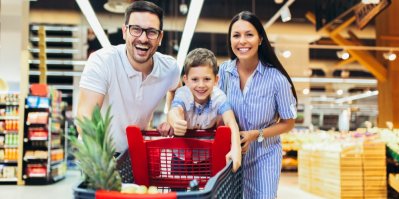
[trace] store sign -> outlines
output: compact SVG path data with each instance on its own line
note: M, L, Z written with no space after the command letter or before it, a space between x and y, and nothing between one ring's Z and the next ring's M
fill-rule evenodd
M381 0L380 3L376 4L363 4L361 3L356 6L354 10L354 14L355 12L357 26L361 29L362 29L375 17L390 5L391 1L392 0Z

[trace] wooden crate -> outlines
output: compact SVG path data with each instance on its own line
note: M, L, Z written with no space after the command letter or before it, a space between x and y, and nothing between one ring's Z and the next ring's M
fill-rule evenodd
M364 142L362 148L363 146L363 166L364 190L365 198L387 198L386 168L386 148L385 143L381 142Z
M366 142L361 145L349 147L341 151L330 151L320 150L300 149L298 152L298 179L300 188L304 190L326 198L386 198L386 176L385 143Z

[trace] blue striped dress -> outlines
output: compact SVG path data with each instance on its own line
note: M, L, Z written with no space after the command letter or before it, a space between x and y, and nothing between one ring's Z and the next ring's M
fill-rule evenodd
M290 84L284 75L280 73L277 69L265 66L259 61L256 69L246 83L245 88L241 92L239 76L236 66L236 60L224 62L219 68L219 87L226 92L228 100L235 114L239 127L241 131L255 130L268 127L276 122L276 115L283 119L296 118L296 100L292 93ZM282 150L280 136L275 136L266 138L261 142L254 141L250 144L249 149L243 157L243 161L242 165L243 171L243 177L244 199L250 198L269 199L277 197L277 191L281 169L282 157Z

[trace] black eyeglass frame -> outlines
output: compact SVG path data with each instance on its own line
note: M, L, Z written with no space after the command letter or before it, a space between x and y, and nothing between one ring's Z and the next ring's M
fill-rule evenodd
M127 30L131 36L138 37L140 37L143 33L144 32L146 33L146 37L149 39L153 40L158 39L160 34L162 31L163 30L159 30L154 28L143 28L137 25L129 24L127 25L125 25L127 29ZM135 35L133 34L130 30L131 27L135 27L141 30L140 33L141 34ZM153 31L157 32L157 36L153 38L151 37L150 39L148 32L149 31Z

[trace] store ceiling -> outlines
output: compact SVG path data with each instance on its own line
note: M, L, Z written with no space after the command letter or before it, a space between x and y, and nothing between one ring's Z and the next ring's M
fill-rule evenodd
M342 66L337 66L340 61L337 57L336 53L337 49L326 49L308 48L307 43L322 45L335 45L326 35L322 35L316 32L314 27L305 17L305 13L309 11L314 12L316 0L296 0L290 7L292 19L289 23L282 23L280 17L267 31L269 34L269 39L275 44L281 44L294 43L300 45L304 44L305 47L297 48L292 48L288 47L293 53L292 58L284 60L285 58L280 57L283 63L292 76L304 76L303 72L309 68L313 70L312 77L341 77L341 71L347 69L351 69L350 77L359 78L369 78L373 76L357 63L353 63ZM281 4L277 4L272 0L205 0L200 16L200 20L209 20L212 22L224 24L221 30L210 29L199 33L194 34L190 49L197 47L206 47L213 50L220 59L227 59L226 36L227 28L224 27L237 12L244 10L248 10L256 13L259 18L265 22L275 14L287 0ZM41 9L80 11L75 1L71 0L37 0L30 3L30 10ZM181 18L185 19L185 16L179 12L179 5L183 2L189 3L189 0L151 0L164 9L166 18L174 19ZM336 96L335 91L340 87L339 85L322 83L310 84L303 84L297 83L297 90L301 97L303 88L310 87L314 95L319 95ZM181 36L181 32L166 31L163 44L159 50L169 54L176 55L177 51L172 49ZM375 45L375 33L371 24L365 31L356 30L361 40L367 45ZM375 89L375 84L368 85L360 84L343 85L342 87L346 90L354 92L361 92L365 90ZM108 0L90 0L95 11L98 15L111 14L102 7ZM116 33L110 34L111 43L115 44L124 42L120 36L120 28ZM306 37L300 35L306 35Z

